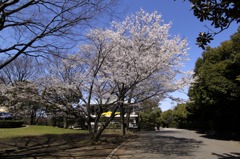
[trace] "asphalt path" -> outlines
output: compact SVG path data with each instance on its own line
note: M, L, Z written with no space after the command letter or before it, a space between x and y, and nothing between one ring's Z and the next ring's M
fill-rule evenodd
M240 159L240 141L219 140L206 138L203 134L196 133L195 131L192 131L180 129L164 128L159 131L145 132L139 134L139 138L129 140L124 143L112 152L106 159Z

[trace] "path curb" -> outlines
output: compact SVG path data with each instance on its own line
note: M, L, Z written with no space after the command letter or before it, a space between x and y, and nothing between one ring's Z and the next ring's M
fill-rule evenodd
M129 139L127 140L120 145L111 152L106 158L107 159L111 159L112 157L120 147L122 147L125 143L129 141L131 139Z

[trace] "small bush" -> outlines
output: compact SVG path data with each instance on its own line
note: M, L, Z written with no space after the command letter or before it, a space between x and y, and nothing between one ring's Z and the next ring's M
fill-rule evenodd
M23 121L15 120L0 120L0 128L11 128L22 127L24 123Z
M151 131L155 130L155 124L150 122L148 122L142 121L144 122L140 122L140 126L141 130L147 131Z

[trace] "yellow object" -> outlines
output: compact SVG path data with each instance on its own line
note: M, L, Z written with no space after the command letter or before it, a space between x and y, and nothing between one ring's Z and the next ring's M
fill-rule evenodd
M105 112L100 115L102 116L111 116L112 112L110 111L106 112ZM120 112L115 112L115 115L120 115Z

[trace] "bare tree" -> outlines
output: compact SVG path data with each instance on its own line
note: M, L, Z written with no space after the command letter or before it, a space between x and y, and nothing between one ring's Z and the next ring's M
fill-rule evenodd
M111 8L116 4L116 0L30 0L26 1L12 0L0 0L0 57L3 59L0 63L0 69L3 68L22 54L34 56L47 56L45 55L56 53L56 51L72 48L77 42L75 37L81 35L81 33L86 26L89 26L90 22L98 16L105 13L111 13Z
M4 68L0 70L0 77L1 77L0 81L7 85L9 84L13 84L17 81L24 81L29 80L36 79L38 73L39 75L41 68L43 64L35 60L31 57L25 56L21 56L5 67Z

